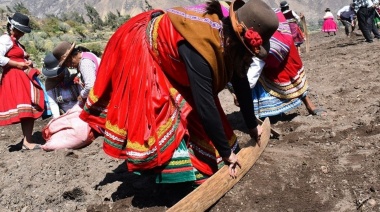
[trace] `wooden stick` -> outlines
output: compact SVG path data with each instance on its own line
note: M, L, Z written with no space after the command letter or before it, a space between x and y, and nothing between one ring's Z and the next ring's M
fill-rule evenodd
M310 40L307 28L306 19L304 15L302 13L301 15L301 21L303 28L306 41L306 53L309 53L310 51Z
M205 211L223 196L227 192L247 173L257 160L267 145L270 137L270 123L269 118L266 118L262 124L263 130L261 137L260 148L258 145L242 148L238 154L238 159L242 166L238 173L238 177L234 179L229 176L228 171L228 166L224 166L217 172L213 175L197 188L189 194L176 204L167 210L169 212L180 212L184 211L188 212L195 211L193 212Z
M281 133L280 133L273 128L272 127L270 128L272 135L273 133L273 136L277 138L280 137ZM258 118L255 119L261 124L263 124L263 121Z

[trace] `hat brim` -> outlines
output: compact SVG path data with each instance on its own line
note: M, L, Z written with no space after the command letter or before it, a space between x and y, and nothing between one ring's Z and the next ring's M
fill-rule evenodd
M13 25L14 28L24 33L29 33L31 32L31 28L28 26ZM10 17L8 17L8 22L12 24L11 22L12 18Z
M68 57L72 52L75 47L75 46L76 45L74 41L73 43L70 48L70 49L66 51L64 55L61 56L59 64L60 67L63 66L63 65L67 60Z
M263 43L260 47L260 50L259 53L255 56L261 59L265 59L267 56L269 52L270 48L270 42L269 40L267 41L263 41Z
M47 77L47 78L51 78L59 76L59 75L67 69L66 67L60 67L58 66L52 69L49 69L45 67L41 69L43 70L42 71L43 75Z
M256 54L245 44L243 34L242 36L243 29L242 25L239 22L237 15L235 11L244 5L246 3L243 1L236 1L236 0L232 2L230 6L230 12L229 14L233 29L234 29L236 35L239 39L240 41L245 47L252 56L255 56L261 59L265 58L268 54L270 45L269 46L269 41L263 41L263 43L260 47L260 50L258 54Z
M280 5L281 8L288 7L290 5L287 3L283 5Z

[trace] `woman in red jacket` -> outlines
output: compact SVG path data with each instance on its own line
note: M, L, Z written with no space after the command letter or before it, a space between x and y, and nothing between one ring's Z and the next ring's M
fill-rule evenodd
M230 8L224 2L212 1L208 4L185 7L176 7L166 11L156 10L145 12L131 19L119 28L109 40L102 58L94 88L90 93L85 106L81 118L104 134L104 151L111 156L126 159L129 171L157 170L157 183L171 183L193 181L200 183L215 172L224 164L229 165L229 174L236 178L238 162L235 154L238 149L237 139L233 132L221 107L217 95L230 80L235 85L238 99L247 102L241 106L247 127L252 137L258 140L262 129L257 123L253 112L249 86L246 76L245 67L253 56L265 57L269 49L269 38L278 27L278 20L270 7L260 0L251 0L246 3L239 1L233 2Z

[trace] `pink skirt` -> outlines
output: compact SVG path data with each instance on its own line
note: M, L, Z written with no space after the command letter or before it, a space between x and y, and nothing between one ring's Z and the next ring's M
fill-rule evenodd
M336 23L333 18L327 18L329 19L325 19L322 26L322 31L325 32L336 32L338 28Z

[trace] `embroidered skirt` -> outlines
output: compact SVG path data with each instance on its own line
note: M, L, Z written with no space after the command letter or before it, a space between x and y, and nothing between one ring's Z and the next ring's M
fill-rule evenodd
M289 22L289 24L291 32L293 39L294 42L296 46L300 46L304 41L304 37L303 33L297 23L293 22Z
M2 76L0 83L0 126L4 126L12 124L15 124L20 122L22 118L31 118L35 119L40 118L42 114L44 109L44 94L42 89L39 85L36 79L37 75L37 69L31 69L25 72L21 70L15 69L11 69L9 70L5 70Z
M258 82L254 88L252 90L252 94L254 106L255 115L260 118L274 116L287 112L296 108L300 106L302 102L302 100L301 99L307 95L307 92L305 92L300 96L295 98L289 99L284 99L276 97L267 92L264 88L260 82Z

